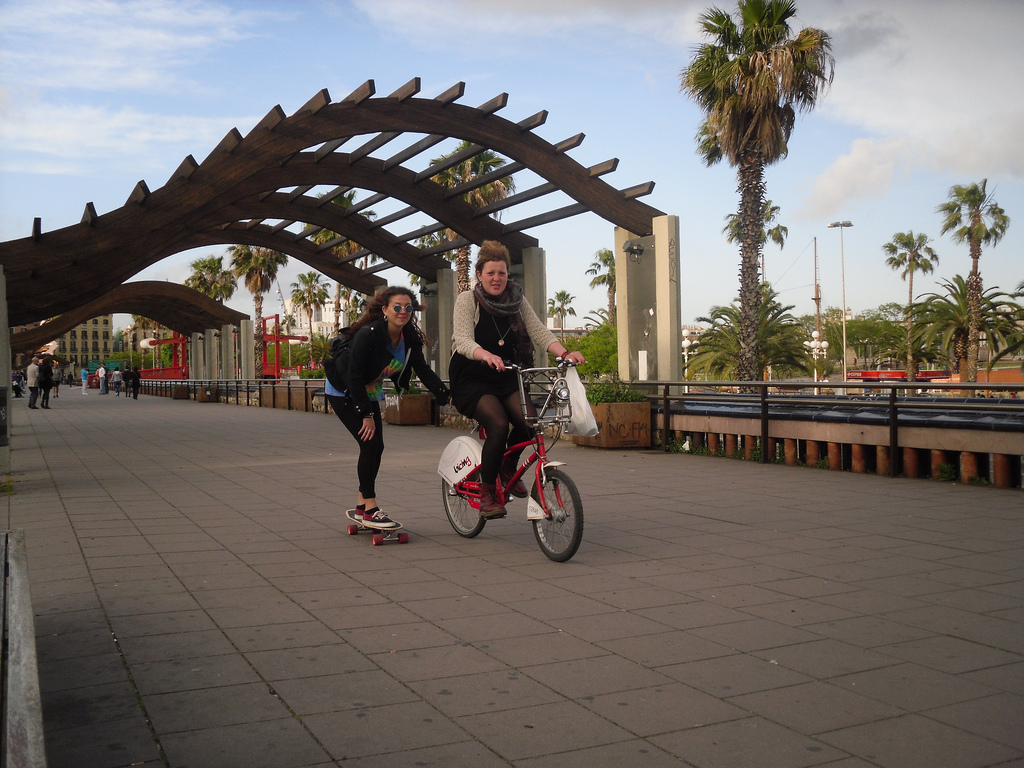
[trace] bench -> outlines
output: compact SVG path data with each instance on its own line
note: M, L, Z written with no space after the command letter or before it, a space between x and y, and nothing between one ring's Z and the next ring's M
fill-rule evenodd
M0 656L0 698L2 705L2 753L0 759L4 768L45 768L46 763L35 639L34 620L29 585L24 530L0 531L0 553L3 566L3 599L0 603L0 624L2 628L2 652Z

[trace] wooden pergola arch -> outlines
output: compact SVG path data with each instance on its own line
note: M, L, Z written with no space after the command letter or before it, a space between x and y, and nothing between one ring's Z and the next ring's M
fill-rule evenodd
M144 316L181 334L203 333L206 329L238 324L248 315L223 305L211 298L183 285L159 281L137 281L118 286L101 297L62 314L49 322L11 335L11 353L15 354L32 352L90 319L117 312Z
M246 244L280 250L349 287L370 294L385 281L376 273L396 265L432 283L439 269L451 268L440 253L489 238L506 243L516 263L524 249L539 244L523 230L589 211L637 235L649 235L658 210L636 200L652 191L653 181L620 191L600 178L616 169L616 159L586 169L566 154L583 141L582 133L553 145L532 132L546 120L546 111L514 123L495 114L508 103L505 93L474 109L457 103L465 91L461 82L433 99L417 98L421 83L417 77L387 97L376 98L372 80L336 104L323 89L290 117L277 105L244 137L233 128L201 164L188 155L164 186L151 192L141 180L123 207L100 216L88 203L80 224L45 233L38 218L31 237L0 243L0 261L7 275L9 325L27 324L67 312L105 295L148 266L176 253L208 245ZM487 208L474 209L461 198L469 190L527 169L544 181ZM432 181L432 177L486 149L505 157L508 164L491 174L450 190ZM498 221L498 212L558 191L575 201L571 204L510 223ZM471 146L458 156L416 171L405 165L448 138L467 141ZM456 232L458 239L430 249L415 244L423 235L444 230ZM331 200L353 188L372 193L348 209L331 204ZM374 220L360 212L392 199L404 207ZM432 223L395 234L405 218L423 212ZM341 260L332 249L348 239L362 250ZM407 134L423 135L390 155L380 151ZM371 252L383 261L363 270L356 260ZM330 242L318 244L311 237L325 229L338 235Z

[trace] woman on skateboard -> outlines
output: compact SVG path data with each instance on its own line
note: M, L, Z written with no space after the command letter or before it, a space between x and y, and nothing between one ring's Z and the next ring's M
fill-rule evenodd
M339 372L346 386L342 390L325 381L325 394L335 413L356 440L360 450L357 466L359 490L355 516L380 528L398 527L377 504L375 483L384 449L380 403L383 398L383 378L391 378L400 391L408 388L413 371L441 404L448 404L450 391L423 358L424 337L413 314L421 309L410 289L394 285L378 294L368 303L363 316L348 329L348 364Z
M516 373L506 370L505 361L511 361L523 367L533 367L535 345L557 356L579 363L585 362L581 352L569 353L547 328L524 297L522 288L509 279L510 257L505 246L496 241L484 241L479 250L475 268L477 283L473 290L461 293L456 300L454 312L453 354L450 369L453 403L459 412L480 422L486 432L480 464L481 485L480 516L489 518L505 516L506 510L496 496L496 484L499 474L508 481L517 469L518 456L511 456L502 464L502 458L507 447L530 439L534 435L523 416ZM513 496L527 497L528 491L521 479L509 490Z

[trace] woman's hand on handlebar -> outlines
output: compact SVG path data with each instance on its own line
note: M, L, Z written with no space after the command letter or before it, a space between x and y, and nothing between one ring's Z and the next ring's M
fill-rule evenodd
M489 367L500 372L505 371L506 367L505 361L499 356L486 351L481 348L482 356L478 359Z
M575 365L581 365L586 363L585 359L582 353L578 351L567 352L561 359L561 360L569 362Z

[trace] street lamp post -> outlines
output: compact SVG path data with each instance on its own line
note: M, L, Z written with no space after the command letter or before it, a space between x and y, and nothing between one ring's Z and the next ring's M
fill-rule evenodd
M813 359L814 363L814 381L817 385L818 380L818 375L817 362L819 357L823 358L827 356L829 342L820 339L820 335L818 331L813 331L811 335L812 340L803 342L804 346L807 348ZM820 393L818 387L816 386L814 390L816 396Z
M846 319L847 309L845 293L845 269L844 254L843 229L854 226L850 221L836 221L829 224L827 228L839 228L841 240L841 268L842 302L842 320L843 342L842 358L843 362L843 377L844 385L847 380L847 358L846 354L847 346L847 336Z
M684 358L684 379L688 380L688 360L691 353L691 347L695 346L698 342L697 338L691 339L690 337L691 333L690 329L684 328L681 332L683 339L682 343ZM688 383L684 386L684 394L689 394L689 386Z

